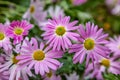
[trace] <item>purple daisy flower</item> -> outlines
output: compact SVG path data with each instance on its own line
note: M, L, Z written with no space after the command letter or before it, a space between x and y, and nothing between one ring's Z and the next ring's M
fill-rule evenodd
M69 17L65 16L67 17L62 17L60 16L59 18L55 18L51 20L52 19L49 19L49 23L42 29L46 32L41 36L44 36L44 40L47 40L47 44L49 44L50 48L51 46L53 50L59 50L63 49L65 52L65 48L66 49L70 48L68 47L72 45L72 40L75 41L77 41L77 37L79 36L78 34L74 32L78 27L74 25L78 22L77 21L69 22L70 21L70 17L68 16Z
M32 38L30 42L27 40L25 40L26 45L22 46L22 48L20 56L17 57L18 61L19 60L18 64L22 66L28 66L28 69L34 69L36 74L39 74L44 75L45 73L49 73L50 69L53 70L57 70L58 67L59 69L60 63L60 62L53 58L61 58L63 54L63 52L61 51L54 51L50 50L50 48L45 45L41 42L39 47L38 48L38 43L35 38ZM33 43L30 43L31 42Z
M33 18L35 21L40 27L45 25L47 23L46 19L47 15L47 12L43 10L45 9L43 8L44 6L44 1L40 0L30 0L30 6L28 10L27 10L23 16L23 19L31 20Z
M103 29L98 29L98 26L90 23L89 21L87 24L86 22L86 26L84 29L83 25L80 25L78 30L80 34L80 37L78 38L79 42L75 44L74 44L70 47L70 51L69 52L71 53L76 52L73 58L73 62L76 63L78 62L81 63L84 61L86 55L87 55L86 62L86 66L87 66L91 58L93 63L94 60L99 60L96 58L96 54L98 54L104 57L106 57L108 53L108 48L105 46L104 45L109 42L106 40L106 39L108 35L109 34L104 34L103 31Z
M44 80L61 80L61 78L59 74L58 77L55 73L55 71L51 71L44 76Z
M112 53L113 51L114 55L120 55L120 36L117 37L116 35L114 38L110 38L110 40L108 44L105 45L111 50Z
M14 39L14 44L16 44L22 41L24 36L28 35L28 31L32 28L32 24L31 24L24 20L20 21L13 21L10 25L10 27L8 27L8 32L7 32L9 36L13 39Z
M0 48L5 48L3 49L7 50L12 48L11 43L9 37L7 33L7 29L8 27L0 23Z
M20 67L17 63L20 61L15 58L20 54L13 55L13 54L12 50L7 50L9 51L5 51L5 54L0 55L3 56L5 60L4 64L3 62L1 66L0 64L0 74L2 72L6 72L6 69L8 71L10 75L9 76L9 80L19 80L19 78L23 79L24 80L29 80L28 76L33 76L30 70L27 70L29 69L25 66L24 68L20 69Z
M104 58L100 56L98 56L99 62L95 62L95 67L91 66L93 65L91 64L90 63L85 71L85 76L89 77L90 78L96 78L98 80L104 80L102 74L102 73L106 73L106 71L110 73L117 74L115 75L120 74L120 69L119 65L120 67L120 62L118 61L118 57L114 56L113 56L108 59Z

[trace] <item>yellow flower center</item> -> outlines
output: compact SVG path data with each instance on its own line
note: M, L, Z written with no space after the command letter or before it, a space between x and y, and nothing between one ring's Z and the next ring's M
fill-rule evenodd
M5 37L4 33L0 32L0 40L3 40Z
M16 56L15 56L12 58L13 64L16 64L20 61L16 59Z
M120 49L120 45L118 45L118 49Z
M106 66L104 67L109 67L110 65L110 60L108 59L102 59L101 61L101 65Z
M30 13L34 13L35 12L35 8L32 4L32 6L30 6Z
M33 54L34 61L35 60L40 61L44 59L45 57L45 53L43 51L39 50L35 50Z
M14 31L15 34L20 35L22 34L24 30L21 28L15 28Z
M52 76L52 72L51 70L48 74L47 72L47 77L51 78Z
M56 31L55 31L58 36L63 36L65 34L66 30L64 26L60 26L56 28Z
M84 43L84 47L88 50L92 50L94 48L95 44L93 39L87 38L89 39L86 39Z

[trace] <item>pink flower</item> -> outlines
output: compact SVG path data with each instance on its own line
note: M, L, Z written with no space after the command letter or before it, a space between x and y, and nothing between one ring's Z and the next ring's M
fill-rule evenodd
M7 71L0 72L0 80L9 80L9 71L5 70Z
M71 0L74 6L75 4L76 6L79 5L83 4L88 1L86 0Z
M3 49L7 50L12 48L11 43L9 37L7 33L7 29L8 27L0 23L0 48L5 48Z
M17 63L20 61L15 58L20 54L18 54L14 55L12 51L13 50L9 50L4 52L6 53L1 55L4 57L5 61L1 66L0 64L0 72L4 72L3 73L7 71L5 70L9 71L7 74L9 73L10 74L9 79L10 80L19 80L20 77L22 80L29 80L28 75L31 76L33 76L31 72L31 70L30 72L26 66L24 68L20 69L20 67Z
M119 68L120 64L120 62L116 59L119 57L113 56L107 59L100 56L98 56L99 62L95 62L95 67L91 66L93 65L91 64L90 63L85 71L85 75L89 77L90 78L96 78L98 80L104 80L102 74L102 73L106 73L107 70L107 74L109 72L110 73L117 74L115 75L120 74L120 66Z
M38 74L44 75L45 73L49 73L50 69L53 70L58 70L56 69L60 66L60 62L53 58L61 58L63 54L63 52L61 51L54 51L50 50L50 48L45 45L41 42L39 47L38 48L38 43L35 38L32 38L30 42L27 40L25 40L25 41L27 45L22 46L22 48L20 56L17 57L18 61L19 60L18 64L24 67L24 66L28 66L28 69L33 70L31 69L35 70L35 73Z
M13 21L10 25L10 27L9 27L7 32L9 36L13 39L14 39L14 44L16 44L22 41L24 36L28 35L28 31L32 28L32 24L31 24L24 20L20 21Z
M55 18L51 20L49 18L49 23L42 29L46 32L41 35L44 37L44 40L47 40L47 44L49 44L50 48L51 46L53 50L57 50L55 49L60 50L61 50L61 49L65 51L65 49L66 49L70 48L68 47L72 45L72 41L77 41L77 37L79 36L75 31L78 27L74 25L78 22L76 21L72 22L68 22L70 21L70 17L65 16L67 17L62 17L60 16L59 18Z
M46 21L47 13L43 10L44 4L43 6L44 3L42 1L38 0L29 0L31 1L29 9L27 10L23 16L23 19L31 20L33 18L37 24L39 24L41 26L45 25Z
M64 15L64 10L59 6L55 6L55 8L51 6L48 10L48 14L53 18L59 18L59 16L60 16L64 17L65 13Z
M61 78L59 74L58 77L55 73L55 71L51 71L45 75L44 80L61 80Z
M114 55L120 55L120 36L117 37L116 35L114 38L110 38L110 40L108 44L105 45L111 50L112 53L113 51Z
M69 76L65 74L65 75L67 79L68 80L79 80L79 76L75 73L77 72L75 72L69 75Z
M87 55L86 60L86 66L87 66L91 58L93 63L95 59L96 60L99 60L96 58L96 54L98 54L104 57L106 57L108 53L108 48L105 46L104 45L109 42L106 40L106 39L108 35L109 34L104 34L103 31L103 29L98 29L98 26L90 23L89 21L87 24L86 22L86 26L84 29L83 25L80 25L78 30L80 34L80 37L78 38L79 42L75 44L74 44L70 47L70 51L68 52L72 53L75 52L75 54L73 58L73 62L76 63L78 62L81 63L85 60L85 56Z

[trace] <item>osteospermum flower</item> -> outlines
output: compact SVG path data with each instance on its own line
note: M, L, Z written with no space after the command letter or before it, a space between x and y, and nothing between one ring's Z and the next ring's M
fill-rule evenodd
M24 36L28 35L28 31L32 28L32 24L31 24L24 20L20 21L13 21L10 25L10 27L9 27L7 32L9 36L13 39L14 39L14 44L16 44L22 41Z
M92 62L95 60L99 60L96 58L96 54L98 54L104 57L106 57L108 53L108 48L105 46L104 45L109 42L106 40L106 39L108 35L109 34L104 34L103 31L103 29L98 29L98 26L90 23L89 21L87 24L86 22L86 26L84 29L83 25L80 25L78 30L80 34L80 37L78 38L79 42L75 44L74 44L70 47L70 51L69 51L70 53L75 52L76 52L73 58L73 62L76 63L78 62L81 63L84 61L86 55L87 55L86 62L86 66L87 66L89 61L90 61L91 58Z
M116 59L119 57L113 56L108 59L104 58L100 56L98 56L99 62L95 62L95 67L92 66L92 64L89 64L87 69L85 71L85 76L88 76L88 78L96 78L98 80L104 80L102 74L105 73L106 73L107 70L107 74L109 72L110 73L117 74L115 75L120 74L120 66L119 68L120 64L120 62Z
M60 16L59 18L55 18L51 20L49 20L49 23L42 29L46 32L41 36L44 36L44 39L47 40L47 44L50 44L48 45L54 49L52 50L58 49L56 50L61 50L61 48L64 50L70 48L68 47L72 45L72 44L71 40L76 41L77 41L77 37L80 36L78 34L74 32L78 27L74 25L78 22L76 21L72 22L68 22L70 21L70 17L62 17Z
M4 48L6 50L10 49L11 47L12 49L11 44L9 37L7 33L7 26L4 25L0 23L0 48Z
M9 78L9 80L19 80L20 79L25 80L29 80L28 76L32 76L31 70L30 72L27 67L25 67L21 69L20 68L20 67L17 63L20 61L15 58L20 54L18 54L14 55L12 51L13 50L7 50L9 51L4 51L7 53L2 55L5 59L5 64L4 62L1 66L0 64L0 72L6 72L4 71L8 70L10 75Z
M114 38L110 38L110 40L108 44L105 45L115 54L113 55L120 55L120 36L117 37L116 35Z
M33 69L37 75L38 74L44 75L45 73L49 73L50 68L51 70L55 70L60 66L60 62L53 58L61 58L63 53L64 52L58 51L54 51L50 50L50 48L45 46L41 41L39 48L38 45L38 44L36 40L37 39L32 38L30 42L27 40L25 40L25 41L27 45L22 46L21 52L22 54L16 58L21 61L18 62L18 64L22 66L25 65L23 66L27 65L29 67L27 68L31 70ZM31 42L33 43L30 43Z

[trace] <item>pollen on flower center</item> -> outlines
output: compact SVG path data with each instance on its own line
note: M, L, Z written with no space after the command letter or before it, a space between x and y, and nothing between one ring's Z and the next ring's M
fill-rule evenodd
M52 72L51 70L48 74L47 72L47 77L51 78L52 76Z
M16 59L16 57L15 55L12 59L13 64L16 64L20 61Z
M55 31L58 36L63 36L65 34L66 30L64 26L60 26L56 28L56 31Z
M23 33L23 29L21 28L15 28L14 31L15 34L20 35Z
M87 38L89 39L86 39L84 43L84 47L88 50L92 50L94 48L95 44L93 39Z
M110 65L110 60L108 59L102 59L101 61L101 65L106 66L104 67L109 67Z
M5 37L4 33L0 32L0 40L3 40Z
M45 53L43 51L39 50L35 50L33 54L34 61L35 60L40 61L44 59L45 57Z
M34 13L35 9L36 8L32 5L31 7L30 5L30 13Z

